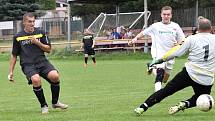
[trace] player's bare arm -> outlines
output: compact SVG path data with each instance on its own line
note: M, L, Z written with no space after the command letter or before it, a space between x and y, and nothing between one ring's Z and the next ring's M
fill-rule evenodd
M130 46L134 43L139 39L145 36L141 33L140 32L137 36L130 41L129 40L128 45L130 45Z
M17 56L13 55L11 55L10 64L9 68L9 72L8 77L9 81L14 82L13 75L15 64L16 64Z

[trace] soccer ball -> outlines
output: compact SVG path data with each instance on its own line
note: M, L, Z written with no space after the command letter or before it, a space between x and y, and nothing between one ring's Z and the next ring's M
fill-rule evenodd
M202 111L206 112L210 110L211 110L214 105L214 100L212 96L207 94L203 94L199 96L196 101L197 108Z

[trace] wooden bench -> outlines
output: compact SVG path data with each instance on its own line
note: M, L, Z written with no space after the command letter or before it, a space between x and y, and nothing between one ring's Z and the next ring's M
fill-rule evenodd
M113 47L111 48L96 48L93 50L98 51L110 51L119 50L123 50L125 48L123 47Z
M113 47L111 48L94 48L95 51L101 51L99 52L104 51L108 51L119 50L123 50L125 48L123 47ZM81 50L78 49L74 51L79 52L83 52L84 50L83 49Z
M135 50L133 49L137 50L140 50L144 48L144 46L140 46L138 47L124 47L125 50Z
M93 50L101 52L102 51L108 51L123 50L133 50L135 52L136 50L140 50L144 48L145 42L145 38L141 40L139 40L132 45L134 46L129 46L128 43L130 40L131 39L126 39L110 40L97 40L95 45L95 49ZM147 40L148 44L148 47L150 47L151 43L151 39L149 38L147 38L148 42ZM83 50L74 50L77 52L83 52Z

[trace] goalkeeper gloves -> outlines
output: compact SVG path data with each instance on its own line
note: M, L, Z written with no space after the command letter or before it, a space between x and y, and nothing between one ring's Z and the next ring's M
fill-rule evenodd
M164 60L163 59L159 59L157 60L153 60L149 63L149 67L151 67L156 64L160 64L164 62Z
M160 64L164 62L164 60L162 59L157 59L159 60L154 59L149 63L147 63L147 71L149 75L152 73L153 69L153 65L158 64Z

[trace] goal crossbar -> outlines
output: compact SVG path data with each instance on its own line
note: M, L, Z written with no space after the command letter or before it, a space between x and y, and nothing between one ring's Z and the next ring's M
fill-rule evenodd
M98 23L95 23L100 20L101 22L99 26L99 30L95 33L97 38L101 30L104 25L105 22L107 18L107 16L116 16L117 14L113 14L100 13L97 17L90 25L88 28L89 29L93 28L91 27L93 26ZM134 26L146 13L147 15L147 16L146 20L144 18L144 21L149 21L148 20L151 14L151 12L149 11L145 12L137 12L121 13L118 14L119 15L120 18L120 15L129 15L133 16L131 15L137 15L138 13L138 17L136 17L136 20L135 18L128 27L129 28L135 27ZM140 29L145 28L143 27L147 25L142 25L144 26ZM117 27L116 24L115 27Z

